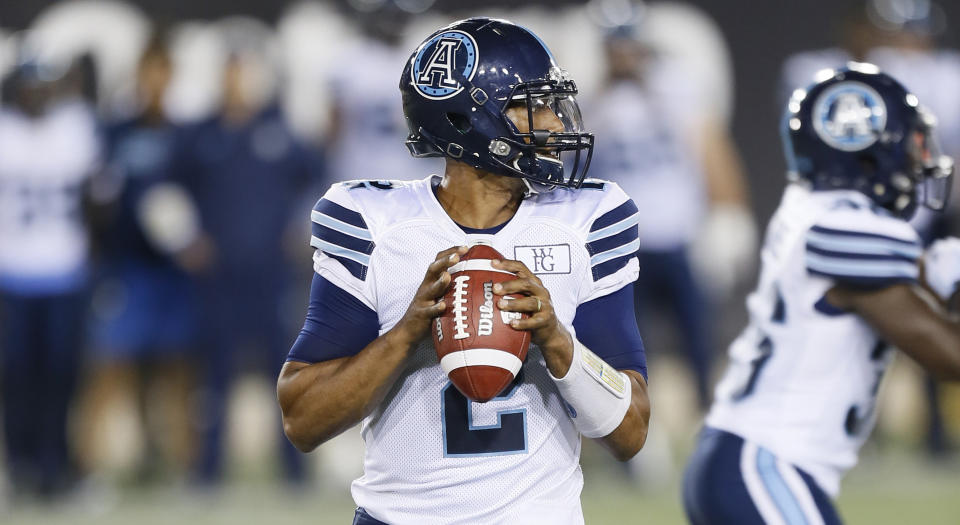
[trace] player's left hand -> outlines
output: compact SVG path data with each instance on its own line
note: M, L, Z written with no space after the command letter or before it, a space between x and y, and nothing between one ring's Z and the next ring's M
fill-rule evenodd
M515 260L492 261L493 268L505 270L516 274L517 279L493 285L493 292L500 296L511 294L517 294L526 296L518 299L509 300L501 298L498 303L500 310L527 313L530 317L512 321L511 325L514 329L531 331L531 341L542 348L551 348L557 345L572 345L572 339L569 333L558 320L549 292L538 277L526 267L525 263Z

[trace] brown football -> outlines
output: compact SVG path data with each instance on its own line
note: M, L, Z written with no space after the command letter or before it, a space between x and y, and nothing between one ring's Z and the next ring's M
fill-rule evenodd
M452 281L444 297L446 308L443 314L434 320L433 339L438 358L443 369L453 384L468 398L477 402L485 402L497 396L513 381L526 357L530 341L530 332L512 329L509 325L510 320L528 317L517 312L501 312L497 305L499 297L492 292L493 284L516 279L515 274L491 267L492 260L504 258L490 245L478 244L471 247L458 263L450 269ZM507 295L511 299L521 297Z

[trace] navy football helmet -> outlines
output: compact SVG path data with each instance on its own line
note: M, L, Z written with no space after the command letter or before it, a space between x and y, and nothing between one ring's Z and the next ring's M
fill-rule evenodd
M919 104L918 99L898 82L871 64L851 63L843 69L821 71L811 87L796 90L788 103L782 126L785 153L791 180L806 182L813 190L852 189L866 194L879 206L908 219L921 204L938 211L946 206L953 170L953 159L942 154L935 133L935 118Z
M416 49L406 64L400 82L404 112L410 131L406 144L415 157L448 157L488 172L522 178L538 185L579 187L588 171L594 143L593 135L583 131L575 84L559 66L545 44L529 30L506 21L487 18L473 18L454 23L435 32ZM535 122L543 128L545 119L552 122L551 129L536 129ZM552 111L548 119L537 117L538 111ZM508 112L515 117L526 114L515 122L508 117Z

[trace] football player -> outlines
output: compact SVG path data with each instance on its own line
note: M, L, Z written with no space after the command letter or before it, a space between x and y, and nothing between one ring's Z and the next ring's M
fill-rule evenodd
M698 103L699 94L688 64L659 52L639 34L644 30L627 23L610 30L603 41L608 75L599 96L588 105L592 125L599 137L593 174L617 182L639 204L642 245L638 255L645 274L638 284L637 302L642 315L664 310L664 304L670 305L669 320L684 343L680 345L695 380L700 410L709 407L710 368L713 355L710 339L708 292L702 285L709 283L718 291L729 292L746 270L750 272L756 245L756 229L747 206L747 190L738 154L724 126ZM689 261L699 235L710 247L712 272L699 275Z
M938 37L946 33L947 23L942 7L928 0L866 0L852 4L841 34L841 47L800 52L793 55L784 62L781 80L783 101L787 100L793 87L806 83L818 69L840 66L850 59L873 63L889 74L900 80L937 116L960 115L960 52L939 46ZM929 374L924 379L928 404L926 412L926 450L932 454L948 454L953 447L949 429L944 420L940 385ZM940 238L957 233L959 211L953 199L948 209L939 214L921 207L910 222L918 231L925 246ZM946 117L938 123L938 138L945 153L952 156L960 155L960 119Z
M94 114L87 104L64 88L69 77L67 64L38 58L38 54L25 45L19 63L4 81L9 97L0 107L0 389L0 409L3 413L3 431L5 470L14 497L61 496L75 481L73 459L68 446L68 417L82 360L82 339L87 287L91 264L88 213L92 193L90 180L100 164L100 146Z
M177 134L172 168L196 205L201 230L192 243L177 253L178 260L195 271L200 307L203 369L201 379L206 402L202 404L201 444L197 460L197 482L213 485L222 480L230 387L241 362L249 358L265 367L271 377L275 377L288 344L281 314L284 293L291 277L288 261L283 255L283 241L292 222L291 209L311 181L315 169L313 153L295 137L276 99L274 62L271 58L272 31L261 22L243 17L223 19L217 27L228 56L222 71L223 95L220 110ZM300 454L277 432L287 482L302 483L307 474Z
M714 403L684 479L684 504L690 520L695 524L840 523L830 499L837 496L842 475L856 463L857 453L874 425L876 393L895 346L936 376L960 380L960 323L946 313L947 304L957 307L960 278L960 239L936 242L924 256L920 237L907 221L920 205L939 211L945 206L952 174L952 159L940 154L932 117L902 85L870 64L851 63L846 68L821 72L815 85L794 91L784 118L783 136L791 181L767 229L758 288L746 300L751 323L730 347L728 372L716 388Z
M586 179L594 138L581 129L576 87L539 38L527 29L502 20L475 17L444 27L427 38L407 61L400 82L404 111L411 132L407 144L414 156L446 157L446 173L411 182L357 181L334 184L312 211L315 274L306 322L279 377L278 392L287 437L305 452L360 422L366 446L363 475L351 487L358 509L353 523L535 523L570 524L583 522L579 496L583 481L579 465L580 435L598 439L618 460L632 458L644 443L649 415L643 347L633 314L632 285L638 274L637 206L613 183ZM480 238L511 259L493 263L496 268L515 273L518 278L493 288L496 295L519 293L529 297L500 303L500 308L531 314L513 328L530 331L533 344L516 381L500 396L484 404L471 402L449 383L437 360L428 327L447 306L441 298L451 279L448 269ZM612 387L600 378L618 378Z
M329 173L335 182L363 177L375 178L410 179L420 178L424 172L424 161L412 158L402 144L406 133L401 103L396 95L395 80L396 71L402 68L408 54L407 46L402 44L404 33L412 17L408 0L351 0L349 18L358 23L361 33L355 43L342 51L330 74L329 85L331 96L329 107L330 120L324 144L329 160ZM430 170L442 170L442 162L437 159Z

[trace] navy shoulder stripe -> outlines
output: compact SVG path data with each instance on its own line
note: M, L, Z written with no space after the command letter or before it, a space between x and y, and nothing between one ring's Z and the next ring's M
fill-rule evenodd
M317 203L311 213L312 229L310 245L337 260L356 278L364 280L370 257L375 247L372 236L361 214L324 198Z
M914 247L918 246L918 241L913 239L905 239L881 234L848 230L841 230L814 225L809 231L807 237L808 240L821 240L825 242L835 241L836 242L852 242L861 244L865 244L874 241L881 243L889 243L893 245L909 247Z
M805 245L805 263L810 274L831 278L838 281L859 286L879 287L897 283L915 281L918 277L919 272L916 261L922 254L922 247L918 239L907 239L878 233L822 227L817 225L812 227L806 234Z
M839 251L820 248L812 243L807 243L806 250L808 254L813 254L828 258L834 258L846 261L903 261L913 264L917 258L899 253L868 253L852 251Z
M592 225L590 231L592 233L617 223L634 215L638 212L638 208L633 201L629 199L616 208L605 213L596 219Z
M586 247L591 257L590 262L592 275L595 281L612 274L624 267L640 248L638 223L639 219L638 208L632 200L628 200L619 206L603 214L595 220L586 239Z
M344 223L367 230L367 226L360 213L345 207L325 198L321 198L316 204L313 209L314 211L322 214Z

